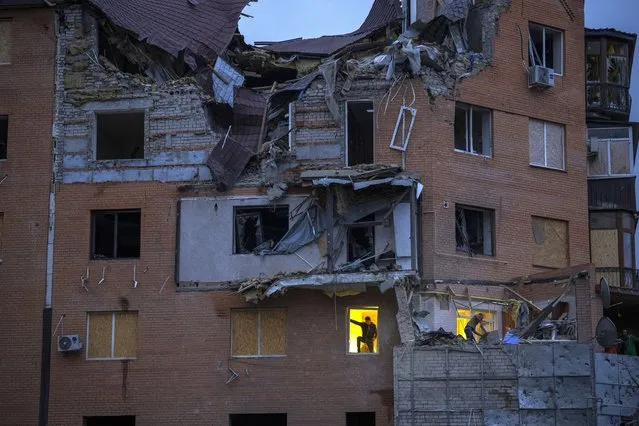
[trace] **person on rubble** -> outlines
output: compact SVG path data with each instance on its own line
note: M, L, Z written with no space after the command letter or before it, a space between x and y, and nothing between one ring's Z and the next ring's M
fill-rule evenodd
M631 355L637 356L636 344L639 343L639 339L631 334L629 334L627 329L623 329L622 334L619 351L620 354Z
M361 342L366 343L369 352L374 354L374 341L377 337L377 332L376 325L372 322L370 317L366 315L364 323L351 319L350 322L355 324L361 327L362 331L362 336L357 337L357 345L358 353L361 352Z
M473 333L481 337L482 337L486 334L483 326L485 323L483 313L478 313L472 316L472 317L466 325L464 329L465 334L467 340L474 340ZM477 324L481 324L481 327L484 332L483 334L476 331Z

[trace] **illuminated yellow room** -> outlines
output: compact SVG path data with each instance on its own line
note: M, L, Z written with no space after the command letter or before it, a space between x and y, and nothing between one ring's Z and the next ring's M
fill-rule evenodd
M375 327L376 335L379 331L378 318L379 307L361 307L357 308L348 308L348 353L378 353L379 349L378 344L378 336L369 340L372 346L372 352L369 348L369 344L366 343L364 338L359 344L359 352L358 349L358 337L364 337L366 320L366 317L370 317L370 321Z

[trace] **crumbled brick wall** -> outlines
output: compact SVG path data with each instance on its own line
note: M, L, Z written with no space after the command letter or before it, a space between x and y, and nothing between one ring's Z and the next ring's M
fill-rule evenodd
M46 251L48 220L49 188L52 156L51 129L53 105L55 51L54 14L51 8L0 10L0 19L11 18L11 65L0 65L0 115L9 115L8 155L6 160L0 160L0 210L4 215L3 239L0 268L0 342L0 423L9 425L36 424L38 416L40 378L40 357L46 269Z
M66 183L130 182L135 181L205 181L211 179L210 171L205 165L206 158L220 136L211 127L204 104L206 97L199 86L187 79L169 83L155 83L135 75L125 74L99 64L96 57L98 33L97 23L90 13L79 6L72 6L60 9L64 24L58 38L58 52L56 78L58 83L56 94L57 111L55 124L58 150L58 181ZM96 123L95 112L108 110L123 111L132 109L145 110L145 130L144 159L128 160L95 161L95 135Z

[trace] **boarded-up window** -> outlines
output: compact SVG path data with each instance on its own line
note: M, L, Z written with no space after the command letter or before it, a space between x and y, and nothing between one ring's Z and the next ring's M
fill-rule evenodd
M9 64L11 63L11 47L12 43L11 30L11 19L4 19L0 18L0 65Z
M281 356L286 354L286 314L285 309L265 309L263 310L233 310L231 317L232 336L231 349L232 356L240 357L253 356Z
M619 267L619 248L618 231L615 229L596 229L590 231L591 238L591 262L597 267Z
M533 265L554 268L560 268L569 266L569 257L568 222L564 221L538 217L532 217L532 230L535 243L533 251Z
M138 332L137 325L137 312L94 312L88 313L87 320L87 359L130 359L136 357L137 349Z
M530 164L532 165L562 170L565 170L565 146L564 142L565 136L565 129L563 125L533 119L529 119L529 134Z

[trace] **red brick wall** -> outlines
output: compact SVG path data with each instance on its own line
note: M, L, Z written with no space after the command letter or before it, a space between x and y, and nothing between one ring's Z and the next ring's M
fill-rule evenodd
M0 269L0 342L0 412L2 416L0 423L12 425L36 424L38 415L42 314L44 303L49 184L51 180L52 149L51 140L53 106L55 38L53 10L48 9L0 10L0 18L12 18L12 56L10 65L0 65L0 115L9 115L8 158L0 161L0 181L7 175L0 185L0 212L4 212L4 230Z
M230 308L255 307L245 303L241 296L227 292L177 292L173 281L177 192L170 186L159 184L123 184L119 185L69 185L61 187L58 196L56 263L54 287L54 323L64 314L64 333L80 334L86 340L86 311L121 310L124 302L129 309L138 311L138 340L137 359L124 363L120 361L87 361L85 352L67 356L53 352L50 425L79 424L83 415L136 415L139 425L205 424L227 425L230 413L287 413L290 425L316 425L343 424L346 411L376 411L378 424L388 424L392 415L392 350L399 342L395 316L397 310L393 291L381 296L376 288L363 295L337 299L336 306L331 298L317 290L290 290L283 296L265 301L258 307L285 307L287 311L287 357L280 359L230 359ZM142 208L142 253L140 260L89 261L90 209ZM346 354L346 307L380 305L379 333L381 350L379 356L361 357ZM81 287L80 278L90 266L89 292ZM132 289L133 264L138 264L138 289ZM227 386L228 366L241 376ZM107 266L105 284L97 286L103 265ZM161 293L160 289L167 275L172 278Z
M418 112L406 158L407 169L421 174L425 187L422 200L423 214L422 240L424 277L430 279L469 279L502 280L545 270L532 267L533 236L531 226L531 215L569 221L569 256L571 266L589 262L586 151L584 140L585 116L584 108L583 1L568 2L578 18L572 22L558 1L548 0L529 2L515 0L499 21L499 34L494 40L494 66L460 82L458 96L440 97L431 105L420 80L411 80L417 96L415 106ZM564 30L564 76L556 76L556 87L545 91L532 90L527 87L527 77L521 63L521 43L518 27L524 36L524 55L527 59L527 30L529 20ZM455 251L455 203L495 209L496 257L471 257ZM454 151L454 106L456 100L493 109L493 156L487 158ZM528 117L564 124L566 128L566 172L530 167L529 162ZM409 103L413 97L410 83L406 82L396 100L380 118L376 144L377 162L401 164L401 154L388 148L403 93ZM446 201L450 204L448 209L442 207Z

